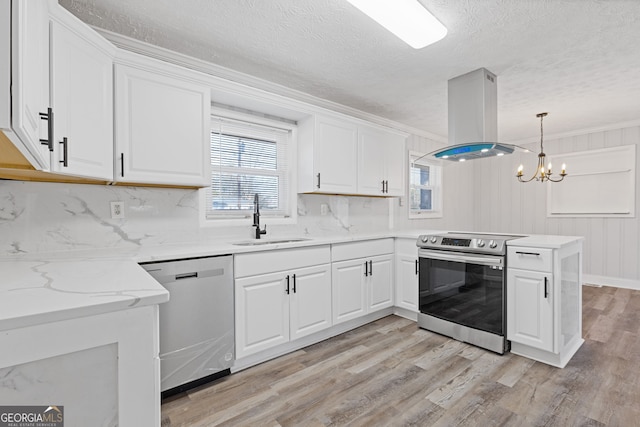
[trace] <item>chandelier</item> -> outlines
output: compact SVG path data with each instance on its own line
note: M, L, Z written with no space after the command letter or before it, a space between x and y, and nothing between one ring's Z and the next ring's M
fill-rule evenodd
M523 179L523 165L518 166L517 175L516 175L519 181L525 183L534 180L542 182L548 181L555 182L559 182L563 180L566 175L566 165L562 163L560 177L556 179L552 178L552 166L550 162L545 169L545 162L546 156L543 150L543 118L549 114L545 112L535 115L540 118L540 152L538 155L538 164L534 174L530 179Z

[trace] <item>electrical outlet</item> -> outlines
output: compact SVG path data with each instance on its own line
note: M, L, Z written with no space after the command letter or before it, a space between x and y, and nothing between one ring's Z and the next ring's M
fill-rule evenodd
M328 214L328 205L324 203L323 202L320 206L320 214L324 216Z
M125 218L124 207L124 202L122 201L112 201L110 202L111 214L111 218L114 219L118 219Z

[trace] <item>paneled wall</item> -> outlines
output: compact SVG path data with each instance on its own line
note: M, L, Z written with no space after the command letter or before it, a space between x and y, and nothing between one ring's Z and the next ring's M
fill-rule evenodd
M435 219L409 219L407 201L400 207L397 200L393 199L394 228L398 230L412 229L425 230L473 230L475 225L474 186L473 187L474 177L473 172L472 161L465 164L446 162L443 168L443 184L444 188L443 203L443 217ZM407 151L413 151L423 153L429 153L443 147L444 144L419 136L413 135L407 139Z
M474 201L473 208L475 212L473 228L479 231L534 234L580 235L585 237L584 248L584 266L585 280L593 282L628 287L640 288L640 221L637 214L635 218L547 218L546 213L546 188L551 185L562 185L562 183L548 183L532 182L525 184L519 183L515 177L517 167L522 162L525 167L525 174L532 173L536 163L539 150L539 142L526 145L535 153L514 155L468 162L467 166L472 167L473 177L467 183L473 187ZM559 168L561 162L561 153L586 151L630 144L640 145L640 126L599 132L564 138L545 140L544 149L547 155L555 155L560 161L553 169ZM636 213L640 194L640 174L636 173ZM567 172L571 174L571 164L567 164ZM636 147L636 157L640 155L640 149ZM636 169L640 163L636 158ZM615 187L606 191L617 191Z

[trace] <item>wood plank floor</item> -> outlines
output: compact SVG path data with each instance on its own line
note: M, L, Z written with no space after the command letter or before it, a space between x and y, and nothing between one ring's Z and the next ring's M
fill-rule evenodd
M500 356L418 328L415 323L396 316L389 316L354 330L224 378L213 383L165 400L162 406L162 426L406 426L640 426L640 291L603 287L583 287L583 335L586 341L565 369L558 369L511 354Z

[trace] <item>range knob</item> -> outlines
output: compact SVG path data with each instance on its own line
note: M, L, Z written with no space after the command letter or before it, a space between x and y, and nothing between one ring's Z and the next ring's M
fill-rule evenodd
M490 240L489 245L489 247L493 249L497 247L497 242L493 240Z
M481 248L485 246L485 244L484 240L481 239L477 241L477 246Z
M421 238L422 242L426 243L429 239L429 236L425 235L421 236Z
M435 236L431 236L430 241L432 243L436 243L437 239L437 237Z

